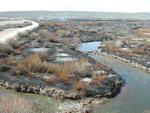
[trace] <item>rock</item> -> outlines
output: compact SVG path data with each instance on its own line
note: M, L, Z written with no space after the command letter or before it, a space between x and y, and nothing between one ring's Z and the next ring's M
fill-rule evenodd
M14 52L14 50L11 46L7 45L5 45L3 49L3 52L7 54L10 54Z
M35 53L38 52L46 52L50 49L46 48L31 48L30 51Z
M46 42L42 45L46 48L51 48L52 46L50 42Z
M39 47L39 44L37 40L35 40L31 42L31 46L32 48L36 48Z
M0 71L4 72L8 72L10 70L10 66L9 66L5 64L4 64L0 66Z

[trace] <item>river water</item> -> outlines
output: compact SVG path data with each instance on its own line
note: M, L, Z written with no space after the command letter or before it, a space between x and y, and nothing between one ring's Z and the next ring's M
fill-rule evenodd
M150 113L150 73L148 73L144 71L134 67L129 64L117 60L113 58L104 56L96 55L90 55L90 56L98 61L99 61L111 68L121 76L123 82L122 85L121 92L114 98L113 98L108 102L102 105L101 106L97 105L94 111L94 113ZM81 45L82 47L83 48L84 48L83 45L93 45L91 43L89 44L85 44ZM96 46L98 45L94 45L94 47L96 48ZM87 46L85 47L88 48ZM95 44L95 42L93 43Z

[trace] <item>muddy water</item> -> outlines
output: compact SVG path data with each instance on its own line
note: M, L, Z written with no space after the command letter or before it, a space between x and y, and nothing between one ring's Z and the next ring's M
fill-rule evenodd
M121 88L121 93L119 94L109 102L100 107L97 106L95 110L95 113L150 113L150 96L149 98L150 92L150 86L149 88L150 82L150 73L144 72L144 71L137 68L135 68L128 64L122 62L115 59L103 56L95 56L91 56L101 62L114 69L113 70L120 74L123 81L122 90Z
M121 91L116 97L112 99L108 102L102 105L97 105L95 109L94 113L150 113L150 73L148 73L144 71L134 67L126 63L116 60L116 59L104 56L90 55L92 57L98 61L99 61L111 68L119 74L120 74L123 82L122 86ZM84 47L87 49L88 47L89 46L92 45L90 41L90 44L85 44L81 45L83 49ZM95 47L98 46L94 43L93 43ZM84 49L80 50L83 51L84 51ZM87 46L83 46L85 45L89 45ZM89 48L91 48L90 46Z

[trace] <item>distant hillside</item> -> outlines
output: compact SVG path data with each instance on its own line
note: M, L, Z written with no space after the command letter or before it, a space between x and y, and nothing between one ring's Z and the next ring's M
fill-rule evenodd
M54 19L58 18L59 19L64 19L62 20L67 19L141 19L148 20L146 19L150 20L150 13L122 13L106 12L84 12L68 11L14 11L10 12L0 12L0 19L1 17L10 18L22 18L31 19L35 18L42 19Z

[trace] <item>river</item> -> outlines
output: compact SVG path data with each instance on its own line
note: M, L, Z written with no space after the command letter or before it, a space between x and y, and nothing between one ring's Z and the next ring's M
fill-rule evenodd
M129 64L123 62L110 57L103 56L97 55L93 55L91 54L90 56L98 61L99 61L111 68L121 76L123 82L122 85L121 92L114 98L113 98L108 102L102 105L101 106L97 105L94 111L94 113L150 113L150 97L149 99L150 93L150 86L149 88L150 80L150 73L148 73L144 71L134 67ZM86 48L88 48L87 45L90 45L88 46L92 45L90 41L90 44L86 44ZM85 44L82 44L82 49ZM93 46L96 48L97 45ZM90 49L89 50L90 52Z

